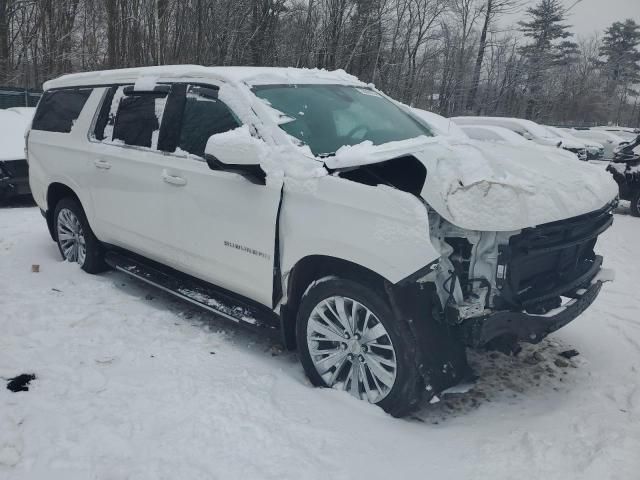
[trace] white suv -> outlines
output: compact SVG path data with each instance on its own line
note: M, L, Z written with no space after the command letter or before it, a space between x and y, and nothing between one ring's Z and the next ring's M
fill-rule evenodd
M507 146L480 146L432 135L429 127L404 106L344 72L233 67L168 66L75 74L47 82L27 140L31 189L63 257L93 274L112 267L239 323L281 333L287 347L297 346L305 372L314 385L341 388L398 416L408 413L421 397L429 397L460 381L468 372L464 347L536 342L573 319L594 300L608 275L601 269L602 259L593 252L597 236L610 226L617 187L608 174L590 165ZM511 160L529 154L526 163Z

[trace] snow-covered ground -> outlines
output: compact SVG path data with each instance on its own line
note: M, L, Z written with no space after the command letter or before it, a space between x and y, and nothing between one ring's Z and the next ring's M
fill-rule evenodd
M621 214L599 244L607 266L617 269L617 282L607 285L592 309L538 346L527 346L517 358L495 353L474 353L470 359L481 378L469 392L447 395L436 405L425 405L413 418L398 420L341 392L311 388L293 353L282 353L274 340L265 339L114 272L93 277L62 261L36 207L0 208L0 377L9 378L26 372L38 375L27 392L12 393L0 383L0 479L198 480L203 479L379 479L402 478L481 479L640 479L640 295L640 219ZM557 354L575 348L580 354L568 361ZM39 273L32 273L34 263L40 266Z

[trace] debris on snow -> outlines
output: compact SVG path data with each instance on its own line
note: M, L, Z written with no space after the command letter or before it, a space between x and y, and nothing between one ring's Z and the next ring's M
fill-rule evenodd
M579 352L575 349L571 349L569 350L563 351L559 353L559 355L567 359L569 359L579 355Z
M36 379L35 374L21 374L8 380L7 389L15 393L15 392L28 391L30 382Z

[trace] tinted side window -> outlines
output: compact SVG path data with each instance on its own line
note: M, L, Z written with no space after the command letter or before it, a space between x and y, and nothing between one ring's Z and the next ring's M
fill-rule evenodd
M115 112L112 116L111 111L113 107L113 102L117 87L114 86L109 88L105 93L103 100L95 126L93 136L96 139L101 141L105 139L108 135L110 139L112 133L113 125L115 118ZM106 130L108 124L111 131L107 132Z
M225 132L239 127L240 123L226 105L213 96L198 92L213 91L196 87L191 87L187 94L182 121L179 144L179 149L204 158L204 151L208 138L212 135Z
M32 129L54 132L69 133L75 121L78 117L93 89L65 89L63 90L47 91L43 95L40 101L32 123Z
M120 102L115 120L113 131L113 140L121 140L125 144L152 148L154 143L157 145L157 134L160 125L158 117L156 114L156 97L152 95L139 95L137 96L126 96ZM153 142L154 133L156 133L155 142Z

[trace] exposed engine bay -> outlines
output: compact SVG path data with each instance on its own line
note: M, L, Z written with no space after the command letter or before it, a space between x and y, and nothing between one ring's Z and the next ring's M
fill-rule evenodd
M428 213L429 241L441 256L428 272L416 281L422 284L434 284L446 324L463 326L482 321L484 330L470 343L477 343L489 339L498 332L512 328L510 315L520 316L523 334L526 339L533 340L541 338L540 333L532 330L535 323L538 329L547 330L536 318L556 315L572 307L564 316L574 318L582 307L578 303L586 305L596 298L592 291L586 299L580 300L598 276L602 274L602 258L595 254L594 249L598 236L612 224L614 201L593 212L535 226L505 231L481 231L459 227L439 213L424 199L421 191L428 173L424 165L413 156L409 155L382 162L338 170L334 173L345 179L372 186L386 185L419 197ZM470 328L475 332L477 324Z
M451 224L432 210L429 211L430 235L431 241L442 254L437 267L419 281L424 282L434 282L448 322L454 324L460 323L467 319L487 315L497 311L525 312L534 315L544 315L562 305L562 296L570 296L592 280L600 270L603 259L595 254L594 249L598 235L611 226L613 203L599 211L565 220L512 232L480 232L461 229Z

